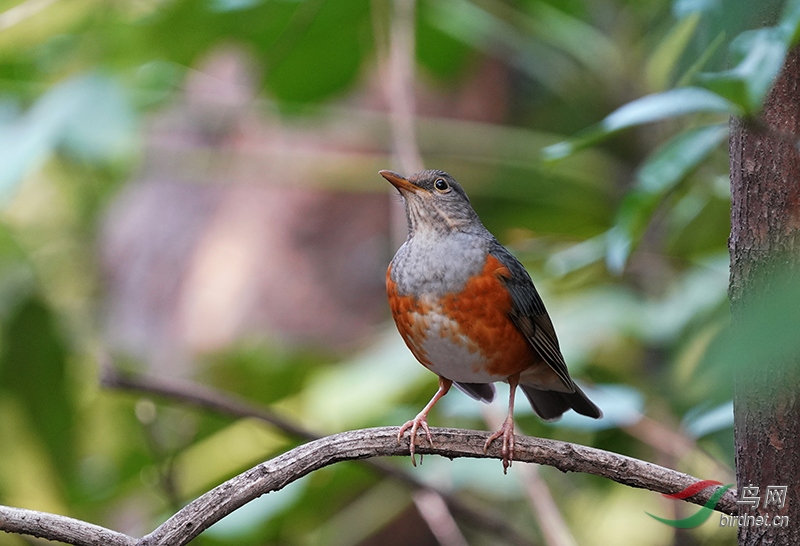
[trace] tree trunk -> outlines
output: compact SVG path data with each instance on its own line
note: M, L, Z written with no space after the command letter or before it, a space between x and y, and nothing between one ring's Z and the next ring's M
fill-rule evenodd
M732 205L730 241L731 271L729 294L731 300L734 330L739 326L752 327L752 318L763 294L784 297L776 292L792 286L800 287L800 153L797 148L800 137L800 49L796 48L788 54L784 66L767 99L760 119L754 122L736 119L731 122L730 156ZM750 523L739 528L739 546L761 544L800 544L800 400L798 378L800 359L796 353L785 352L780 357L766 356L757 366L736 366L734 404L736 461L736 474L741 500L743 488L751 486L750 497L759 497L758 507L740 504L740 515L763 516L772 525L776 516L788 515L788 526L758 525L739 518L739 522ZM775 506L775 496L767 507L768 486L788 486L785 503L780 509ZM785 325L789 336L800 337L800 324L789 317L777 317L793 323ZM795 287L785 297L792 298L799 292ZM771 341L767 334L762 340L767 344Z

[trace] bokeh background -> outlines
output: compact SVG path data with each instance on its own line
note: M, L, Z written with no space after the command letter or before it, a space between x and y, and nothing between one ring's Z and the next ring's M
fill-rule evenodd
M263 405L320 434L406 422L435 392L436 378L414 361L389 319L383 284L386 265L406 233L399 200L377 170L400 167L393 128L391 37L404 23L415 39L406 79L416 103L415 136L425 167L448 170L463 184L487 227L524 262L546 300L571 371L606 414L600 422L570 414L557 424L542 424L521 401L516 411L521 432L609 449L727 484L733 482L731 374L703 365L712 339L727 325L729 202L726 119L756 109L790 42L774 36L796 23L796 2L733 0L418 0L405 24L386 0L188 0L113 2L97 0L10 0L0 7L0 503L69 515L134 535L146 534L183 504L233 475L289 449L299 441L264 423L192 408L178 400L100 387L101 368L200 383ZM718 528L717 515L695 530L676 530L646 516L685 517L697 508L590 476L516 465L503 477L500 462L427 458L418 469L401 457L389 462L499 518L530 544L734 544L735 530ZM460 532L445 538L419 511L437 511L436 504L354 462L323 469L236 512L195 540L200 545L495 545L503 541L477 522L457 521ZM504 391L488 409L454 391L432 413L431 425L486 429L504 411ZM673 89L699 85L708 95L671 95ZM0 545L32 544L32 539L0 534Z

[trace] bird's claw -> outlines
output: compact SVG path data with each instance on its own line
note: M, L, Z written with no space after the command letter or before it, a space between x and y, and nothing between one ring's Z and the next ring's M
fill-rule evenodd
M506 419L500 429L491 435L487 440L484 446L484 454L486 454L492 442L502 436L501 456L505 475L512 464L514 452L515 439L514 434L514 425L512 420Z
M421 427L425 434L428 442L431 447L433 447L433 442L426 418L424 415L419 415L414 419L409 421L400 427L397 438L398 444L401 444L403 436L406 430L411 429L409 437L409 450L413 466L417 467L415 455L416 439L419 428ZM422 461L422 454L420 458L420 464Z

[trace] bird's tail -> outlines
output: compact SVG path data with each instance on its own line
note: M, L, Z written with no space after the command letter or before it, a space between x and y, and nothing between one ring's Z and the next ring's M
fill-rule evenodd
M556 421L570 408L583 415L597 419L602 417L602 412L586 395L576 384L574 393L567 393L540 389L532 386L520 385L536 414L545 421Z

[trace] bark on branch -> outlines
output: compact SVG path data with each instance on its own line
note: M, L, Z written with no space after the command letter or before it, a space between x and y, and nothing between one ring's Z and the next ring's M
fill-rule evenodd
M364 459L380 456L408 456L408 443L398 444L396 440L398 427L382 427L344 432L307 443L273 459L260 464L220 485L190 503L154 531L139 540L90 524L68 518L19 509L0 507L0 530L59 540L78 545L118 544L143 546L184 545L211 525L255 498L279 489L316 470L340 461ZM570 443L518 435L515 450L515 463L532 462L552 466L564 472L584 472L604 477L625 485L663 493L675 493L698 481L695 477L640 460L598 449ZM457 429L435 428L431 430L436 443L433 448L422 442L418 447L418 453L448 457L500 458L499 446L493 445L486 455L482 450L489 433ZM728 490L715 509L733 515L737 510L735 490ZM707 489L686 500L703 506L713 493L714 489Z
M10 533L26 535L77 545L88 546L134 546L139 541L133 537L107 529L103 527L79 520L63 516L31 510L9 507L0 505L0 530Z

